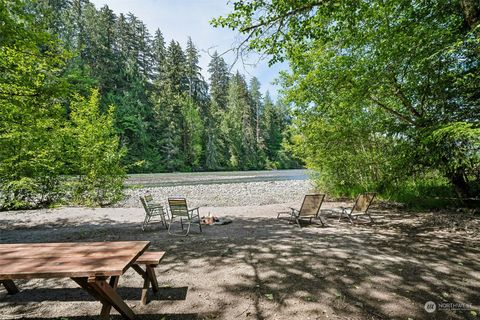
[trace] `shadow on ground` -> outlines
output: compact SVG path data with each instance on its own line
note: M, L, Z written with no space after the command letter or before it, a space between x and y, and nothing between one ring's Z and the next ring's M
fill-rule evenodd
M301 229L285 221L269 218L229 217L234 220L232 224L221 226L206 226L201 234L193 225L190 237L172 237L159 225L146 232L141 231L140 225L119 223L108 219L90 224L77 224L67 221L53 222L55 232L44 227L7 229L2 230L2 243L18 238L18 232L28 234L24 242L151 240L151 250L167 250L167 255L158 270L162 291L146 306L134 309L140 319L231 319L240 317L250 319L401 319L476 319L480 302L480 254L478 233L472 234L432 224L428 215L377 211L374 216L376 223L372 225L364 223L354 225L329 219L327 226L309 225ZM83 290L72 288L45 289L42 282L19 281L22 293L6 297L0 289L0 310L15 316L26 313L25 319L98 319L91 310L93 301ZM80 308L88 308L89 317L66 314L62 317L49 316L43 305L30 302L53 301L66 302L85 301ZM140 298L140 280L128 273L125 285L118 290L121 296L137 305ZM439 309L428 314L423 307L427 301L433 301L440 307L450 306L440 303L463 303L464 310Z

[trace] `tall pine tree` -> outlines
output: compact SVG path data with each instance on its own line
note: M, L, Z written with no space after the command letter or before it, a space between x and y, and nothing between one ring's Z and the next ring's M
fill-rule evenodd
M255 124L255 119L250 96L246 82L243 76L238 71L230 81L227 102L227 109L223 123L223 129L227 139L230 156L230 164L232 168L245 170L258 168L258 157L256 145Z
M206 134L205 147L205 167L210 170L230 167L230 156L229 149L227 145L227 141L226 130L219 130L227 109L227 104L228 90L230 75L227 65L223 58L215 51L209 64L208 69L210 76L210 103L208 111L208 115L205 119L205 130Z

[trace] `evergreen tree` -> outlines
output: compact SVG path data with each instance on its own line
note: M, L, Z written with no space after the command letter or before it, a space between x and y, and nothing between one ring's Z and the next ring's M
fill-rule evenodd
M153 78L152 87L152 91L149 98L152 105L152 116L148 130L150 138L150 154L146 155L147 159L152 162L152 166L151 170L158 171L165 171L162 147L162 136L165 130L164 123L160 118L162 113L159 113L159 104L163 90L162 87L165 82L165 64L166 54L165 41L162 32L157 28L151 45L152 53L152 74Z
M153 78L157 85L162 81L164 76L165 58L166 54L165 41L162 32L157 28L154 38L152 42L152 48L153 70Z
M145 24L132 14L130 12L127 16L128 24L128 34L132 36L129 40L129 54L128 58L134 60L143 81L146 82L152 79L153 60L151 47L152 43L151 36L148 31Z
M209 64L208 69L210 76L210 103L208 111L208 115L205 119L205 165L207 169L213 170L221 168L225 168L230 166L230 155L227 143L226 130L221 130L220 127L226 112L227 106L227 100L230 75L227 64L221 56L215 51Z
M115 32L115 37L117 45L117 49L122 53L122 58L125 56L128 49L127 37L125 36L128 31L128 23L126 18L124 14L120 13L118 17Z
M216 102L213 100L209 102L207 112L204 121L204 154L205 162L204 167L208 170L217 170L226 167L226 160L225 153L221 150L225 150L221 134L220 126L221 122L220 114Z
M203 77L201 73L202 68L198 65L200 56L199 55L198 50L195 46L191 38L189 36L186 49L186 75L188 82L188 88L189 94L197 103L205 102L207 98L207 86Z
M253 77L250 81L249 86L249 90L252 102L252 106L254 114L255 120L256 139L257 145L261 145L260 125L263 108L262 101L262 96L260 92L260 83L256 77Z
M191 114L195 114L194 106L192 107L191 99L188 94L189 87L186 71L186 57L181 47L178 42L172 40L169 45L166 52L164 68L164 78L157 84L157 96L155 100L155 113L158 127L161 128L160 145L160 149L164 155L164 166L167 170L172 171L184 170L192 167L196 161L193 146L192 131L189 127L190 122L187 118L192 119L197 117Z
M200 118L197 123L201 126L197 126L191 122L190 125L193 136L201 134L201 138L193 146L194 150L201 150L200 160L195 167L200 167L207 168L207 157L212 157L206 153L211 151L211 149L205 152L204 151L204 147L209 139L207 130L204 130L209 118L211 117L210 108L211 107L208 94L208 86L201 73L202 68L198 65L200 56L190 36L187 43L186 52L187 65L186 68L186 74L188 81L189 90L188 91L192 104L190 107L196 109L199 114ZM201 128L201 132L193 130Z
M262 131L262 136L265 143L265 149L266 155L270 163L275 162L279 160L279 155L278 155L282 148L283 133L285 129L286 124L284 115L279 105L275 105L271 99L269 92L267 91L264 98L263 102L264 108L263 112ZM278 164L273 166L278 166Z
M261 130L263 118L263 109L264 107L262 99L262 95L260 91L260 83L256 77L253 77L249 83L249 93L251 98L252 112L254 117L255 125L255 133L256 149L258 161L257 167L262 169L265 165L266 156L265 153L265 144L262 138Z
M186 74L186 57L180 45L177 41L172 40L169 45L167 49L166 57L165 62L165 86L170 88L172 92L177 93L188 92L188 78Z
M171 87L167 86L162 90L161 94L156 95L154 106L154 114L159 135L157 151L162 155L161 162L162 160L161 167L169 172L181 170L184 165L184 159L182 151L182 134L181 112L179 112L184 101L182 95L172 91Z
M232 168L245 170L258 168L258 157L256 145L255 128L255 120L251 100L246 82L243 76L238 71L230 81L228 93L227 106L227 111L224 118L223 125L224 133L227 139L230 156L230 164Z
M93 21L88 21L88 25L91 25L93 34L92 37L94 47L91 48L92 60L89 64L92 71L92 76L96 78L98 82L98 86L102 95L115 90L117 85L119 72L118 61L120 57L118 52L115 47L115 31L116 17L112 10L109 9L108 6L103 6L98 13L92 16Z
M152 72L153 59L150 59L150 37L146 31L144 24L131 13L125 17L122 13L117 20L115 31L116 50L118 50L118 57L115 62L120 70L117 74L118 78L113 80L114 88L105 95L103 101L104 105L116 104L115 115L115 123L121 139L122 145L128 150L123 162L130 167L130 171L141 172L153 170L157 165L144 156L153 154L149 130L153 121L153 113L150 95L151 90L150 83Z
M226 63L222 57L215 51L209 64L208 69L210 76L210 92L211 100L214 101L219 110L225 111L227 107L227 99L229 83L230 74Z

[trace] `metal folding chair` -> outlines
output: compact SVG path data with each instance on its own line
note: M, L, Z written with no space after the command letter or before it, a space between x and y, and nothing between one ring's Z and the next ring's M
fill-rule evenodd
M176 235L180 235L187 236L190 230L191 224L198 224L201 233L202 231L201 222L199 214L199 208L188 209L187 202L185 198L168 198L168 202L170 210L170 222L168 225L168 230L169 234ZM171 233L171 227L173 223L176 219L180 222L182 230L183 232L184 228L184 224L187 224L187 229L185 234Z
M341 211L339 221L344 217L348 217L349 221L353 224L353 221L356 220L360 216L367 216L373 224L374 221L370 214L368 210L373 201L375 197L376 193L365 193L357 196L353 207L351 208L341 207Z
M290 208L292 210L289 212L279 212L277 216L278 219L282 214L288 214L290 219L295 221L299 227L301 227L300 220L309 220L310 223L312 223L312 220L318 218L323 226L325 225L320 216L320 209L325 197L325 194L310 194L305 196L302 205L300 209Z
M145 231L148 225L153 219L158 217L166 229L167 229L166 213L162 205L158 203L153 203L153 197L149 194L139 198L145 210L145 218L141 229Z

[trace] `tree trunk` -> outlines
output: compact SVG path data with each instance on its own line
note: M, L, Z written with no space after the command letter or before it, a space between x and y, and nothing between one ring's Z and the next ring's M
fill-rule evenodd
M480 1L476 0L460 0L460 3L464 19L470 30L472 30L477 26L480 21Z
M463 168L459 168L449 174L449 177L459 198L465 199L470 197L470 188L466 178L465 171Z

